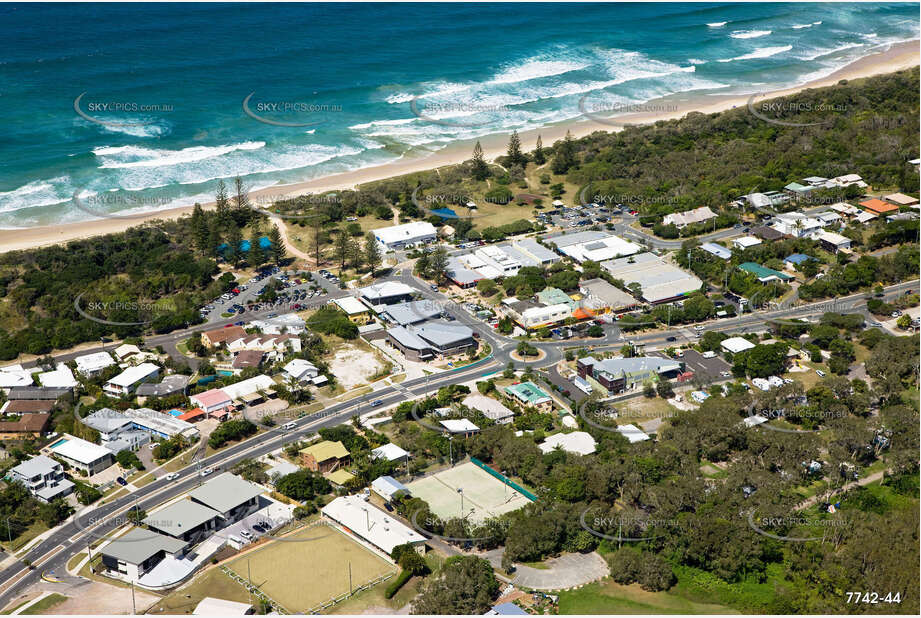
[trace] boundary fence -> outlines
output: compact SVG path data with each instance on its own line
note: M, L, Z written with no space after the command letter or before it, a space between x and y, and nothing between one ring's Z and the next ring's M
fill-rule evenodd
M471 457L471 462L499 480L516 490L533 502L538 500L537 496L499 472L493 469L486 464L475 457Z

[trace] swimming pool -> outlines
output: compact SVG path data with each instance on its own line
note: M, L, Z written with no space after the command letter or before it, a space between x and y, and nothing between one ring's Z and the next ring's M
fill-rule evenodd
M52 444L51 444L49 448L54 448L59 446L69 441L67 440L69 439L63 438L59 440Z
M223 376L232 376L233 372L232 371L224 370L220 370L216 372L216 373Z
M168 410L168 414L172 415L173 417L177 417L182 415L184 411L176 409Z

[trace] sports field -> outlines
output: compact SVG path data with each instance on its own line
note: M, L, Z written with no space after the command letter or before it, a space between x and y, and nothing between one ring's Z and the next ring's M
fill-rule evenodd
M305 613L327 600L349 592L349 565L351 565L352 585L355 588L385 574L397 571L396 567L351 539L343 532L331 526L317 525L306 529L289 538L311 540L300 542L272 541L263 548L242 556L227 566L245 580L249 573L253 584L291 613Z
M469 462L414 481L407 485L412 495L426 501L435 514L443 519L465 516L471 521L477 522L519 509L529 503L528 498L472 463ZM461 504L463 499L463 513Z

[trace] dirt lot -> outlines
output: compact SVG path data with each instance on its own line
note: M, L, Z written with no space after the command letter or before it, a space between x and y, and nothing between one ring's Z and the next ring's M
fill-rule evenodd
M340 385L346 390L368 383L370 378L385 368L377 353L363 349L355 344L344 344L336 350L329 362L330 369L337 378Z
M82 615L100 614L105 615L130 614L132 610L131 590L98 582L91 582L84 579L75 585L63 584L52 584L45 582L36 587L36 592L51 591L67 596L67 600L55 605L49 609L49 614ZM137 588L135 594L136 605L139 615L161 598Z

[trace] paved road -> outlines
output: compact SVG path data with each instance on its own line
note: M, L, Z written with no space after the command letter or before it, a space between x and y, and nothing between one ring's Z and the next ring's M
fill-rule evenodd
M285 433L275 430L254 437L199 460L198 465L226 471L243 459L258 457L324 427L338 425L370 409L369 400L381 400L384 406L395 405L407 399L428 394L445 385L470 381L495 372L505 366L517 341L500 335L462 310L456 310L455 317L475 330L492 348L492 355L473 366L407 381L331 407L323 411L295 421L296 429ZM125 496L68 521L23 556L39 569L29 570L19 563L0 571L0 607L7 605L17 592L37 581L43 568L63 572L67 559L84 550L88 542L117 528L121 524L117 517L136 504L141 508L147 510L189 490L200 483L196 465L182 469L178 478L172 481L161 478ZM762 328L770 319L819 316L826 311L865 310L865 293L783 310L743 314L737 318L706 323L706 330L733 331ZM536 342L547 355L538 361L513 363L517 366L550 367L563 357L561 342ZM432 290L413 276L409 268L400 268L389 278L406 282L428 298L448 302L445 296ZM667 337L681 332L682 328L629 335L631 340L649 345L665 345ZM148 345L166 345L215 325L200 325L186 330L147 338ZM616 333L586 345L596 350L621 346L624 340ZM910 281L886 288L887 297L898 295L909 289L918 290L918 281ZM59 355L64 360L89 351Z

